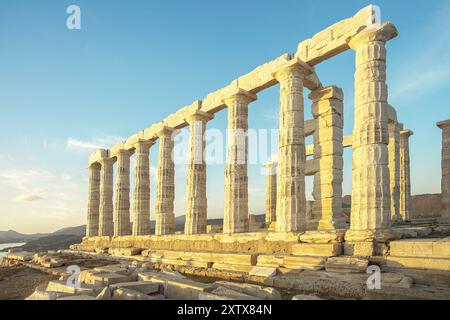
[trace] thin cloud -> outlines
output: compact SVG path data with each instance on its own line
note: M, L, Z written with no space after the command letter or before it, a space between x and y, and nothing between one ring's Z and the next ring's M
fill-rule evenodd
M85 141L73 138L68 138L66 142L66 150L71 151L92 151L101 148L108 148L120 141L125 140L121 137L115 136L102 136L94 139L90 141Z
M16 203L17 202L35 202L43 199L42 197L35 195L22 195L15 198Z

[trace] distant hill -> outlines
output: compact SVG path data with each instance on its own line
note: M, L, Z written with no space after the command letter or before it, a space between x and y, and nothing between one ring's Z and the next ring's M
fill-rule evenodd
M38 252L51 250L68 249L70 245L80 243L83 237L84 236L78 235L71 235L62 234L58 235L53 235L42 237L38 239L29 241L24 245L20 247L13 248L16 249L33 252Z
M70 227L61 229L54 232L50 235L79 235L84 236L86 233L86 225L80 225L82 226Z
M0 231L0 243L24 242L37 239L44 236L45 236L49 235L44 233L28 234L24 234L17 232L13 230L9 230L7 231Z

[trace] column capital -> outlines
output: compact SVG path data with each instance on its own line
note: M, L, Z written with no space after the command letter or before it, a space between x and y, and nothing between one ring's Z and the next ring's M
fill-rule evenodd
M396 37L398 34L397 28L390 22L384 22L377 28L370 26L360 32L347 40L347 43L351 49L356 50L363 44L371 42L382 42L384 43Z
M436 125L441 129L443 129L450 126L450 119L448 120L446 120L438 122L437 123Z
M232 93L222 100L226 105L234 101L239 101L248 104L253 101L257 99L256 95L243 89L239 88L236 88Z
M169 135L171 135L177 130L174 128L172 128L163 124L161 124L160 128L158 128L155 134L159 138L165 137Z
M196 110L190 114L187 115L185 121L190 125L198 121L201 121L205 123L214 118L214 115L210 113L199 110Z
M280 67L277 71L272 73L273 78L280 82L290 77L295 76L303 78L303 79L312 74L314 74L314 68L310 66L306 63L301 60L297 57L295 57L288 61Z
M154 140L138 139L133 144L133 146L136 150L139 146L141 148L143 147L148 148L155 144L157 142Z
M414 132L410 130L401 130L400 133L401 136L405 136L408 137L414 134Z
M343 101L343 90L340 88L336 86L329 86L325 87L322 87L317 89L313 91L309 94L308 98L314 102L322 100L336 99L342 101Z
M111 165L115 163L116 159L113 157L109 158L111 157L102 157L104 158L100 158L98 161L102 166L105 165L109 165L107 164Z

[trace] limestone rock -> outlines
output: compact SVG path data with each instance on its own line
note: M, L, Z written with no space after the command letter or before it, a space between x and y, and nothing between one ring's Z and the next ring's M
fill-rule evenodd
M279 292L275 289L270 287L265 287L258 285L251 284L245 283L239 283L223 281L218 281L214 283L218 285L218 286L227 288L236 291L265 300L281 300L281 296ZM216 290L211 291L214 293Z
M296 295L291 299L294 300L324 300L324 299L314 295Z
M353 272L366 272L368 267L368 259L361 258L355 257L342 256L338 257L332 257L327 259L325 266L327 271L334 272L346 272L344 273Z
M96 299L99 300L111 300L112 298L111 291L109 287L105 287L97 296Z

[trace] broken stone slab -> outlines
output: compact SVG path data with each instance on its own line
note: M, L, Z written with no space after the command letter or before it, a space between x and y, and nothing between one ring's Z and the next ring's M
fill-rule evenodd
M140 255L142 251L142 248L136 248L133 247L129 248L109 248L108 252L110 255L117 256L133 256Z
M342 254L342 249L343 247L341 243L302 243L293 245L291 251L293 255L304 256L315 256L326 257L337 256Z
M294 300L324 300L324 299L314 295L296 295L291 299Z
M78 288L75 286L69 284L65 281L58 280L54 280L49 282L47 286L46 291L52 291L68 293L72 294L87 295L97 296L102 289L103 289L103 286L94 285L90 284L80 284L80 287Z
M226 287L220 286L215 289L211 291L211 295L213 295L226 298L227 299L218 299L221 300L261 300L261 298L260 298L243 293ZM214 297L208 295L208 293L201 295L201 297L205 300L217 300L215 299L210 299Z
M56 299L57 300L96 300L96 298L92 296L88 295L72 295L74 296L69 296Z
M111 300L112 298L112 296L111 291L109 287L106 287L97 295L96 300Z
M133 270L127 267L120 264L113 264L115 265L109 265L100 267L96 267L92 270L99 272L108 273L114 273L126 275L130 274Z
M37 290L34 292L28 297L24 300L56 300L63 297L70 295L70 293L64 292L51 291L41 290Z
M27 262L25 261L30 261L33 259L33 255L32 253L23 251L24 252L15 252L7 253L5 257L6 258L12 260L20 261Z
M151 296L141 293L141 292L126 288L117 288L117 289L113 291L112 298L114 300L154 300Z
M174 299L187 300L197 300L199 293L204 292L210 292L214 288L213 284L209 284L197 282L185 278L181 278L171 275L163 274L152 272L144 272L139 274L139 281L146 281L154 283L159 284L162 292L166 298Z
M275 289L270 287L266 287L258 285L246 283L239 283L224 281L217 281L213 284L223 287L248 295L256 297L265 300L281 300L281 296L279 292Z
M441 258L425 257L413 257L391 256L387 256L386 261L387 267L392 268L407 268L427 270L444 271L450 271L450 259Z
M236 299L221 295L214 294L210 292L200 292L198 296L198 300L236 300Z
M365 272L367 271L369 260L366 258L355 257L343 256L338 257L334 257L328 258L325 265L326 271L333 272Z
M118 283L136 281L138 277L136 273L128 274L122 274L109 272L105 272L93 270L85 270L80 273L79 278L81 282L85 284L89 284L105 286Z
M155 293L159 293L160 285L161 284L144 281L138 281L134 282L130 282L114 284L110 286L110 288L113 292L119 288L121 288L133 290L144 294L147 295Z
M249 273L249 276L252 276L264 278L269 278L275 276L277 272L277 269L273 267L266 267L254 266Z

